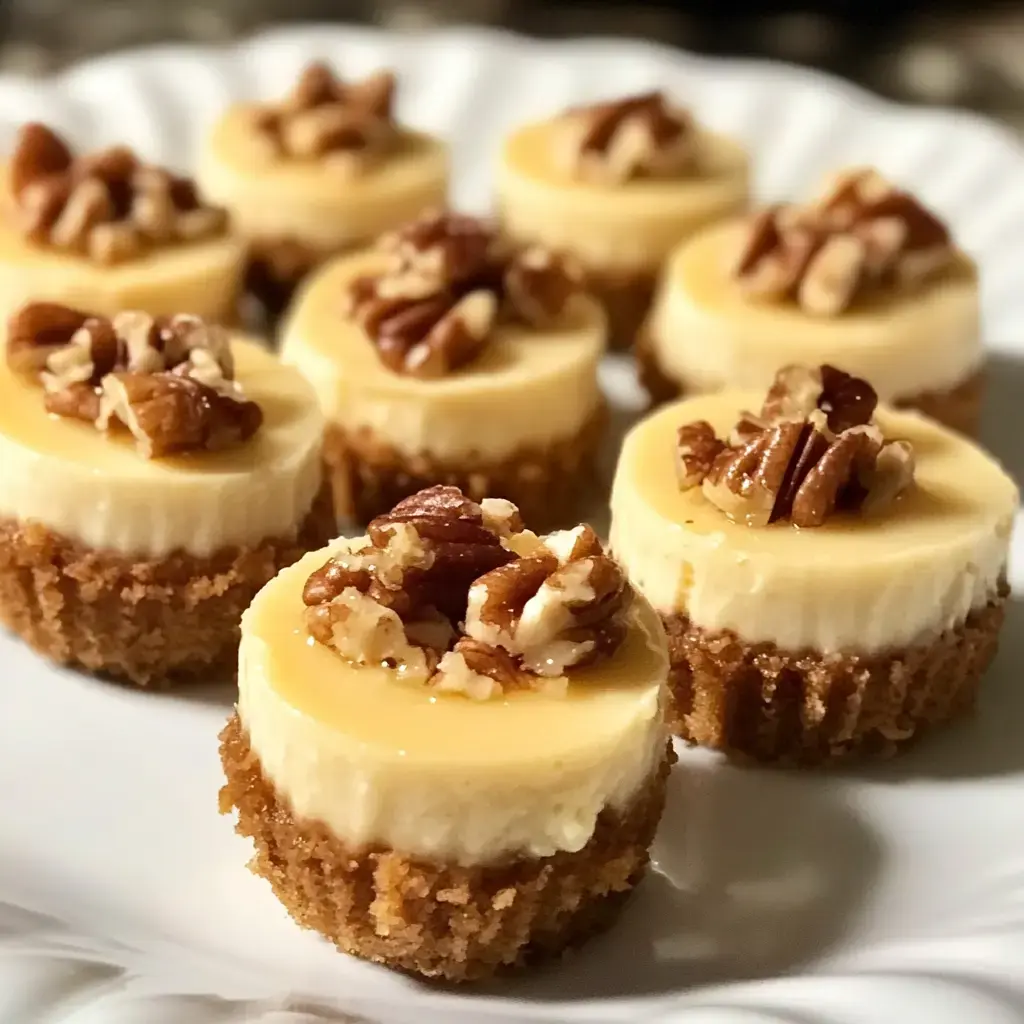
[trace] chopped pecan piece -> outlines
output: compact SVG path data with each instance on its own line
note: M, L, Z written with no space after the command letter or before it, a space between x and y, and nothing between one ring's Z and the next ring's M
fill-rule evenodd
M651 92L570 111L567 119L569 128L567 137L570 166L575 176L596 181L617 183L640 177L670 177L693 171L697 157L697 138L692 120L686 112L670 106L662 92Z
M478 578L470 589L464 632L475 640L501 647L521 658L523 666L536 675L559 676L570 666L585 664L616 649L623 636L621 617L632 594L619 567L602 553L573 558L562 564L553 550L549 554L519 559ZM580 550L590 550L590 545L585 543Z
M410 678L426 680L433 665L426 649L409 642L403 622L394 611L353 587L348 587L328 601L309 605L305 611L306 623L310 633L318 642L332 648L349 661L364 665L383 665L400 668Z
M101 410L100 392L93 384L79 382L69 384L59 389L46 392L44 399L44 407L48 412L67 418L77 419L92 423L96 423L100 416Z
M583 288L583 275L580 267L564 254L558 254L538 246L530 246L512 257L505 272L504 287L506 297L513 315L528 324L540 327L550 326L562 319L571 301Z
M435 291L448 288L472 290L495 282L501 275L501 243L493 225L484 219L443 210L427 212L381 238L379 244L382 250L395 256L395 275L404 269L417 270L430 278Z
M678 480L681 488L686 489L699 485L708 474L717 457L726 446L717 436L712 426L707 421L695 421L679 428L677 436L676 463Z
M383 660L415 675L426 665L431 687L484 700L513 689L565 692L565 670L613 654L625 636L625 616L632 594L618 565L606 556L594 530L585 525L540 539L525 528L516 506L502 499L486 499L479 505L453 487L437 486L413 495L370 523L368 538L347 545L307 578L302 597L312 636L361 664ZM533 554L517 556L518 537ZM355 627L359 635L346 637L341 634Z
M145 165L127 147L116 147L92 154L74 157L66 143L49 129L35 123L22 129L11 160L12 190L15 200L14 213L24 235L34 242L77 253L102 264L117 263L159 246L222 234L226 226L226 211L200 203L193 182Z
M700 485L706 498L733 519L754 527L785 519L803 528L821 525L836 509L874 509L890 502L913 481L913 456L906 442L885 443L872 418L878 400L875 392L866 382L825 364L816 370L792 366L779 371L758 417L743 412L727 444L718 440L709 424L701 421L682 427L679 435L688 439L687 451L702 451L680 469L680 486L685 489Z
M477 700L486 700L506 691L527 686L529 682L513 657L502 648L480 642L464 636L440 660L430 682L433 687L444 692L459 692Z
M186 375L172 371L155 373L116 373L106 375L101 384L100 414L96 425L105 430L116 420L125 425L136 438L138 450L148 459L189 451L216 450L243 442L252 436L262 423L262 411L257 404L219 392Z
M811 314L832 317L840 314L864 293L881 288L911 287L948 268L955 252L948 231L943 223L908 193L896 188L873 170L858 170L841 175L822 198L806 206L773 206L752 217L733 270L741 287L752 295L775 299L794 299Z

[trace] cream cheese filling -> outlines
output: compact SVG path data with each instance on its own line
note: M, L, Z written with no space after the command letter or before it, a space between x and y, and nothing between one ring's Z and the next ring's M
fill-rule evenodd
M570 251L593 270L654 273L669 251L681 240L707 224L740 211L748 202L750 168L748 155L739 144L722 136L703 131L700 137L701 171L693 176L674 179L639 179L616 185L599 185L575 180L558 164L560 122L546 121L521 127L506 139L499 158L496 187L502 224L512 237Z
M50 301L110 316L126 309L138 309L156 316L189 312L212 322L230 322L234 319L244 266L245 246L240 238L229 236L158 249L114 266L98 265L81 256L29 243L0 217L0 317L6 318L28 301Z
M314 385L328 420L350 432L365 431L408 457L423 454L442 460L475 457L498 460L529 448L539 448L573 437L595 413L601 399L596 370L604 347L604 317L594 301L581 297L564 326L545 330L500 326L479 357L469 365L439 380L422 380L392 372L382 364L369 337L342 313L344 289L350 280L380 266L381 254L370 252L337 258L319 271L299 294L282 334L281 359L301 370Z
M38 523L86 546L154 559L180 549L201 558L227 546L251 546L269 538L293 537L312 506L322 482L321 447L323 420L312 389L297 372L280 364L270 353L252 342L234 342L235 374L247 397L261 405L265 420L253 439L232 449L148 460L137 453L128 435L108 436L88 424L50 415L44 409L42 388L0 365L0 517Z
M229 208L236 229L248 238L272 240L291 237L328 252L363 243L430 208L444 206L448 182L448 154L444 142L422 133L406 131L396 152L355 176L321 161L266 161L254 157L253 106L239 105L230 109L214 128L200 156L196 179L206 198Z
M487 863L514 856L543 856L581 849L590 838L601 810L625 808L660 765L668 738L662 715L668 653L659 621L647 604L639 600L630 617L628 640L608 662L573 672L567 696L522 691L485 701L430 690L422 684L401 681L392 669L352 666L328 648L310 641L303 624L301 594L305 579L339 547L353 542L340 541L284 570L259 593L243 618L240 653L238 714L264 773L297 816L322 821L347 845L383 844L404 854L466 864Z
M649 321L649 336L661 372L694 393L729 388L767 389L779 367L792 363L815 364L832 363L871 382L885 401L950 390L976 372L982 361L978 281L975 267L961 254L953 271L915 292L864 302L834 318L813 317L794 304L751 300L744 296L728 272L729 263L740 245L744 224L734 221L708 229L680 247L667 264Z
M838 515L816 528L801 530L785 522L758 529L732 523L696 489L683 492L677 487L673 462L676 430L683 423L705 418L724 435L741 409L758 408L763 394L730 392L691 399L666 407L636 426L624 442L613 487L611 545L634 585L663 615L686 614L695 625L711 631L730 630L747 642L772 642L785 649L874 653L923 642L964 621L970 612L992 600L1005 569L1018 492L1012 480L977 446L919 415L882 409L877 416L886 437L910 440L917 456L916 485L889 510L874 517Z

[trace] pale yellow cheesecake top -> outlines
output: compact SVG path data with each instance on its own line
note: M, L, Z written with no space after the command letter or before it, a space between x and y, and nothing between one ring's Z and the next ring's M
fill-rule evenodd
M760 409L763 393L724 392L671 404L637 425L625 439L613 487L611 545L634 585L663 614L684 614L705 630L731 630L747 641L771 641L786 649L877 651L905 646L963 622L970 611L992 600L1004 571L1018 494L1015 484L994 460L973 443L917 414L880 409L876 418L886 438L910 440L916 456L915 484L887 510L873 514L837 514L818 527L800 529L785 521L761 528L734 523L697 488L681 490L674 465L678 427L704 418L725 437L743 409Z
M503 224L511 236L569 250L594 268L627 271L652 271L676 243L704 225L741 210L747 203L750 171L749 158L744 148L730 138L701 130L698 136L699 169L676 177L635 179L618 183L598 183L575 180L562 159L559 133L565 130L561 120L555 119L522 126L511 134L502 145L497 171L498 203Z
M230 107L215 125L200 156L196 179L207 197L230 208L235 226L246 236L265 239L296 238L327 251L363 242L431 207L445 205L449 163L447 149L442 141L419 131L403 130L397 148L358 173L343 171L329 161L269 159L262 155L254 123L258 107L250 103Z
M178 548L202 557L224 546L257 544L265 538L292 537L306 516L321 485L320 455L323 420L312 389L296 370L285 366L258 344L240 340L233 343L236 378L246 398L259 404L265 419L253 438L233 448L152 459L142 457L127 432L106 434L90 424L47 413L41 386L0 363L0 516L40 523L66 537L96 548L156 558Z
M313 383L328 419L349 431L364 429L406 455L427 453L437 458L460 458L475 454L496 459L573 436L593 414L600 400L596 370L604 347L604 316L595 301L579 295L564 325L542 329L511 325L498 325L478 358L440 379L425 380L392 372L381 362L371 338L343 312L345 288L354 278L385 266L387 258L377 251L339 257L320 270L300 293L282 333L281 359L299 368Z
M26 240L12 221L8 164L0 167L0 314L4 319L27 301L51 301L111 317L124 309L138 309L154 315L194 314L212 322L228 322L234 315L244 269L245 247L243 240L230 234L159 248L114 265L101 265L77 254Z
M579 850L589 838L604 807L624 807L662 761L666 741L661 709L668 654L658 618L642 600L629 612L627 639L611 659L588 668L571 670L567 694L523 690L483 701L404 680L391 668L352 665L330 649L309 639L301 596L306 579L333 553L352 542L340 541L284 570L259 593L243 619L240 655L238 713L263 770L296 815L323 821L347 844L382 843L407 854L471 863L487 862L508 854L548 855L561 850Z
M733 220L709 228L678 248L667 263L649 322L651 343L662 371L692 392L724 388L767 388L781 365L830 363L871 381L883 400L914 396L923 392L948 390L974 372L982 361L978 278L975 266L968 256L958 252L951 270L911 291L879 291L832 318L810 315L794 302L757 299L746 295L730 272L748 228L746 221Z

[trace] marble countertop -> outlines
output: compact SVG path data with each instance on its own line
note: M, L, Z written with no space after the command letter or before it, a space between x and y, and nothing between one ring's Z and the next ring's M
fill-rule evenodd
M32 74L44 73L90 55L128 46L165 41L222 42L286 20L346 21L412 30L451 23L496 25L543 36L616 35L654 39L702 52L775 58L824 68L901 101L961 106L984 112L1024 132L1024 8L977 3L970 13L940 12L914 16L893 12L884 21L877 10L841 19L813 13L698 16L665 6L612 3L564 2L554 5L542 0L180 0L172 5L145 0L7 0L0 8L0 69Z

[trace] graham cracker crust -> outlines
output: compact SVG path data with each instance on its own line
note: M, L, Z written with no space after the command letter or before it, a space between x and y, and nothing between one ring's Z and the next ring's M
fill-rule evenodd
M981 412L985 390L985 374L982 368L953 388L943 392L923 392L908 398L897 399L894 404L898 407L915 409L968 437L977 437L980 427Z
M533 529L545 530L579 522L576 514L596 483L595 457L606 427L607 410L602 403L574 436L553 442L545 448L524 447L496 463L472 453L459 463L437 459L426 453L414 456L403 454L365 428L350 433L335 424L327 424L324 441L324 457L337 511L341 517L362 524L387 511L404 498L436 483L458 486L469 498L502 497L514 502Z
M269 319L276 319L285 311L302 279L332 254L293 238L278 239L254 241L250 244L244 282L244 291L256 299Z
M787 652L770 643L749 644L730 632L706 632L681 615L664 617L670 652L671 726L674 732L691 742L762 762L815 765L861 756L890 756L930 727L949 721L972 708L981 679L996 652L1007 590L1005 586L989 605L972 613L962 625L939 636L931 643L880 656L828 655L813 651Z
M0 520L0 622L45 657L140 686L164 686L220 671L233 672L237 656L240 617L258 590L284 567L325 544L337 533L329 491L325 486L294 538L268 538L255 547L226 548L204 558L178 551L159 559L139 559L112 551L96 550L68 539L39 524L10 519Z
M657 270L639 271L607 271L591 268L586 271L586 286L605 308L608 320L608 345L612 350L628 350L633 346L651 305L657 282L658 274Z
M985 388L985 374L982 368L948 391L924 392L896 399L892 404L898 408L915 409L948 427L968 437L977 437ZM638 378L650 397L652 406L683 397L686 388L664 373L653 350L648 331L640 330L634 349L637 365Z
M322 934L342 951L424 977L456 982L480 980L503 970L557 955L611 924L626 897L642 878L664 802L667 777L675 757L670 744L660 767L624 814L604 811L589 842L579 852L467 867L408 857L390 848L351 849L320 822L296 819L265 777L236 713L220 734L220 753L227 781L220 793L221 813L238 812L237 832L255 841L251 870L267 880L281 903L298 924Z

